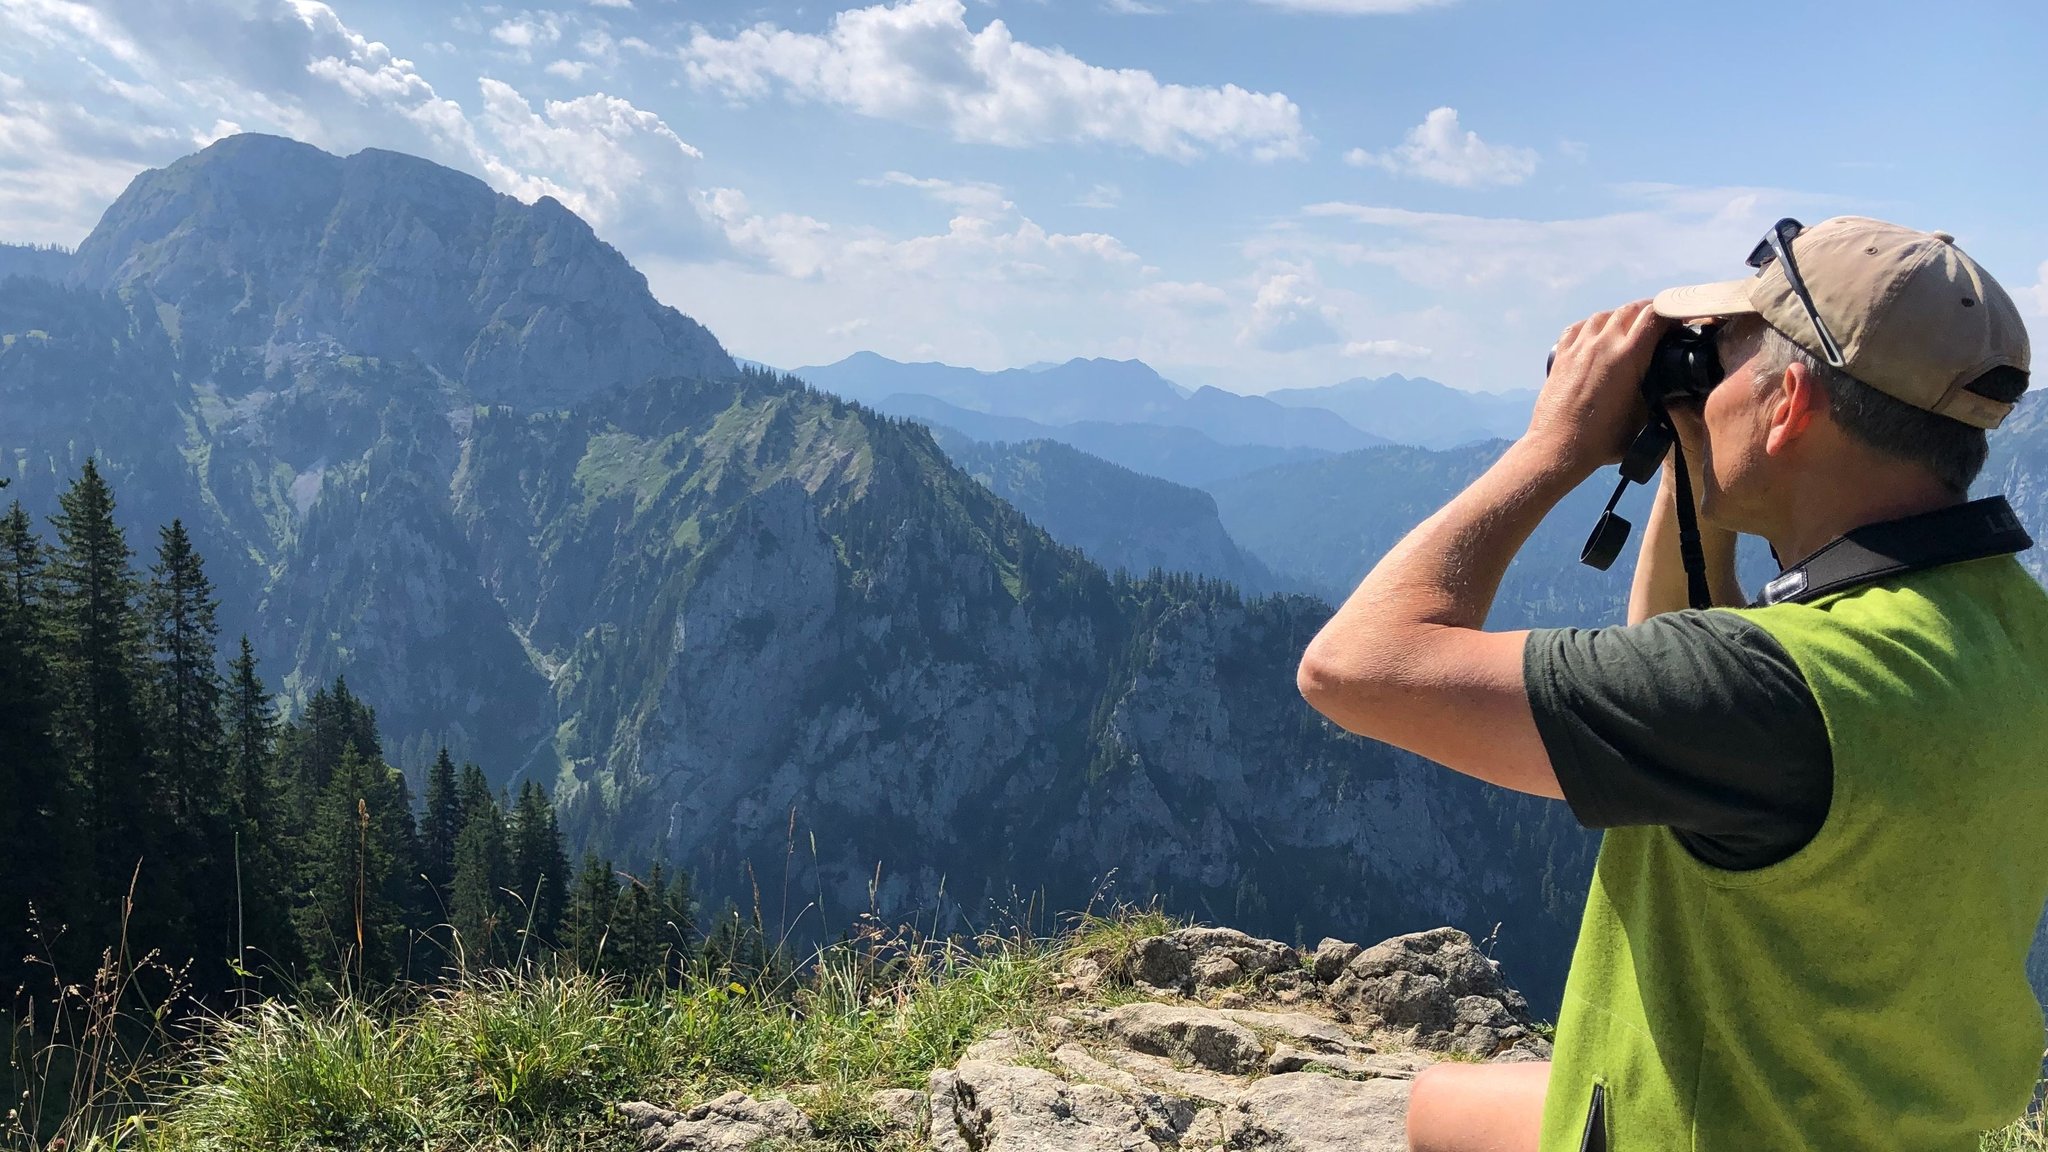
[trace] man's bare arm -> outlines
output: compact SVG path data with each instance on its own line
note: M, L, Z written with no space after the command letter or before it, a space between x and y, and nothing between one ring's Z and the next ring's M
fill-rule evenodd
M1671 465L1667 460L1640 543L1628 612L1628 623L1635 624L1661 613L1690 608L1689 589L1678 542L1676 487ZM1737 606L1747 603L1736 574L1736 533L1699 521L1709 592L1714 605ZM1689 457L1695 489L1699 483L1699 456Z
M1522 674L1523 632L1487 633L1482 627L1507 566L1544 514L1599 466L1616 461L1644 414L1637 387L1662 324L1643 301L1568 328L1528 432L1472 486L1413 531L1380 561L1307 648L1298 675L1299 687L1311 705L1348 730L1413 751L1463 773L1520 791L1554 798L1562 795L1535 724Z

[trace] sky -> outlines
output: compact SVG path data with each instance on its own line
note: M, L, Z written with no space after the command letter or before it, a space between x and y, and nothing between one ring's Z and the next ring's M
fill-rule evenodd
M239 130L287 134L341 154L372 146L410 152L471 172L517 198L557 197L644 270L657 296L706 323L735 354L789 369L865 351L993 369L1081 356L1143 359L1180 383L1255 392L1399 372L1481 391L1536 386L1549 344L1570 321L1671 285L1744 275L1741 260L1775 218L1863 214L1950 232L2012 292L2037 333L2048 331L2048 5L2036 0L1679 4L1518 0L911 0L847 7L690 0L563 0L546 7L394 0L0 0L0 240L76 245L132 176Z

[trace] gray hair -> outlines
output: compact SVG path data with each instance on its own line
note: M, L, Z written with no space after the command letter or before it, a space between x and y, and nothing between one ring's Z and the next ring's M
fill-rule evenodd
M1774 378L1796 361L1821 385L1832 421L1854 439L1889 456L1920 465L1958 496L1965 495L1984 465L1988 451L1985 431L1963 422L1916 407L1880 391L1817 358L1760 319L1745 319L1744 326L1756 325L1756 374L1760 382ZM1992 390L1974 383L1971 389L1988 393ZM2008 400L2017 398L2017 388L2011 396L1993 397ZM2025 377L2019 376L2019 388L2024 389Z

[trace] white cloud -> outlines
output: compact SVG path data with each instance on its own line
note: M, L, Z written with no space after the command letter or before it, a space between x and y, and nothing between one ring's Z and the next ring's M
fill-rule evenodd
M558 42L563 34L559 19L554 13L544 12L537 14L526 14L505 20L491 30L491 38L511 48L525 50Z
M1283 228L1246 246L1253 258L1332 258L1344 263L1386 266L1414 285L1455 293L1493 289L1535 300L1590 284L1613 283L1616 291L1652 289L1689 278L1740 275L1742 258L1771 221L1797 205L1825 206L1825 199L1778 190L1741 188L1681 189L1644 186L1622 190L1639 207L1592 217L1544 220L1438 213L1345 202L1316 203L1302 210L1306 224L1337 220L1353 227L1338 237Z
M1121 205L1122 191L1117 185L1108 183L1097 183L1086 193L1073 202L1072 206L1102 210L1113 209Z
M2020 294L2019 303L2024 310L2031 302L2031 309L2034 315L2048 317L2048 261L2043 261L2037 271L2037 281L2031 288L2023 289Z
M1256 0L1269 6L1299 11L1344 15L1368 15L1399 14L1452 4L1458 0Z
M1260 286L1252 306L1250 319L1237 335L1240 344L1271 352L1289 352L1338 342L1341 338L1336 326L1338 315L1336 310L1320 303L1317 297L1319 287L1312 274L1297 269L1273 273Z
M1157 281L1134 290L1131 295L1133 301L1145 306L1196 316L1215 316L1228 311L1230 298L1222 288L1203 282Z
M525 190L553 194L575 212L600 223L621 223L621 204L630 197L646 203L665 199L666 185L649 177L685 160L701 159L701 153L678 136L660 117L621 98L596 93L566 101L546 100L541 115L510 85L487 77L480 82L484 106L481 120L518 168L495 163L515 185Z
M870 327L871 321L864 316L826 327L825 331L827 335L844 338L853 336Z
M1395 359L1426 359L1434 355L1430 348L1395 339L1378 339L1367 341L1355 341L1346 343L1341 353L1348 357L1373 357Z
M551 62L543 69L548 74L558 76L571 82L579 81L583 74L593 66L589 61L572 61L565 58Z
M629 10L634 8L634 0L586 0L592 7Z
M1019 42L1000 19L975 32L967 26L961 0L903 0L899 4L840 11L825 35L792 32L764 22L723 39L699 27L680 54L691 83L741 101L759 100L778 89L791 99L839 105L864 115L943 128L959 141L1014 147L1059 143L1110 144L1183 160L1214 152L1246 152L1261 158L1300 156L1308 142L1297 106L1282 93L1255 93L1233 85L1194 87L1162 83L1146 70L1096 67L1062 50Z
M1534 149L1485 143L1475 131L1461 130L1457 110L1442 106L1430 112L1421 124L1410 131L1401 146L1379 154L1353 148L1344 159L1354 166L1374 165L1392 172L1459 187L1518 184L1527 179L1537 168L1538 156Z

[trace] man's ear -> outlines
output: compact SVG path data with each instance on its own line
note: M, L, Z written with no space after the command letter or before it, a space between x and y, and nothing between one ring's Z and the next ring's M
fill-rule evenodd
M1819 384L1807 366L1796 361L1785 367L1777 381L1768 386L1765 401L1766 436L1765 449L1768 454L1781 455L1806 435L1824 403Z

